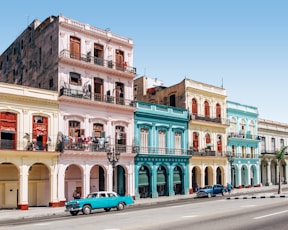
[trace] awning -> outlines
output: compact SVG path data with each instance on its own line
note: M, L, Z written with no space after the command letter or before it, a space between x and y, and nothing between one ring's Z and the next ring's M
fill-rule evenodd
M149 179L147 174L143 173L144 174L139 174L138 179L138 185L141 186L145 186L149 185Z
M176 184L181 184L182 182L181 177L179 173L174 173L173 176L173 183Z
M165 175L162 173L158 173L157 176L157 185L163 184L167 184L166 183Z

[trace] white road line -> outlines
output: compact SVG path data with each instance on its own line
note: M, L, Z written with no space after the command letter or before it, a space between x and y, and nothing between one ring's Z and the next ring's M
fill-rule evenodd
M192 218L197 217L197 215L194 215L190 216L182 216L182 218Z
M253 219L257 220L255 219L260 219L272 216L284 213L288 212L288 210L285 210L285 211L274 213L266 215L253 218Z

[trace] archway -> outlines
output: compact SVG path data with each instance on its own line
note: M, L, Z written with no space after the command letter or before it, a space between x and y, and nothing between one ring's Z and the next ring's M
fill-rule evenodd
M105 191L106 184L105 181L105 175L103 167L98 165L96 165L91 168L90 177L90 192Z
M49 170L45 164L41 163L36 163L32 165L31 165L29 169L28 184L28 203L30 207L33 206L49 206L50 192L50 181L49 174L50 176Z
M182 179L182 169L178 166L176 166L173 171L173 184L175 195L177 194L181 194L183 193L182 188L183 190Z
M116 169L117 173L116 176L117 174L117 183L116 181L117 187L117 193L120 195L125 195L126 193L126 185L125 170L121 165L117 165Z
M16 209L18 205L19 199L19 171L17 167L13 164L9 162L4 162L0 164L0 209L3 208L12 208Z
M79 193L81 197L85 196L85 194L83 194L83 173L80 167L80 166L74 164L67 166L65 173L65 194L66 200L70 200L73 199L73 194L75 190Z
M150 186L150 172L148 168L149 167L143 166L140 167L138 175L138 189L140 196L140 198L145 198L149 197L151 193Z

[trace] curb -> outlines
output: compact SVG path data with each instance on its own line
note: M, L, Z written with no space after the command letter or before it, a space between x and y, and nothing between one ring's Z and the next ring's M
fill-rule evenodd
M265 195L263 196L244 196L238 197L240 196L232 197L227 197L226 200L230 200L235 199L233 200L242 199L258 199L273 198L288 198L288 195Z

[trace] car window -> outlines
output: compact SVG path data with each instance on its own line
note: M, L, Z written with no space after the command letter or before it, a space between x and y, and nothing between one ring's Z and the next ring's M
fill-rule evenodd
M108 193L108 197L116 197L115 194L112 193Z
M104 193L100 194L100 197L106 197L106 195L107 194Z

